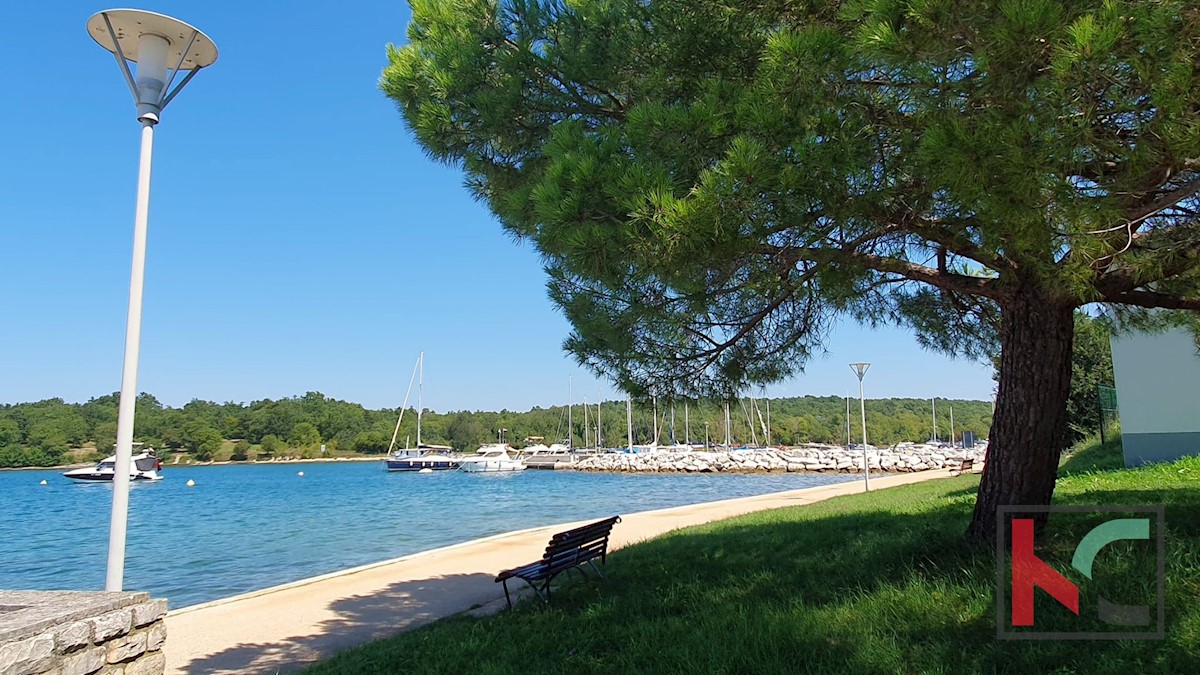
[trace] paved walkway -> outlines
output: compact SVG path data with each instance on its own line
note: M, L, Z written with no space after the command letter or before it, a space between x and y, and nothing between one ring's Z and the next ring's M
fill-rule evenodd
M294 670L344 649L465 611L492 612L504 608L502 589L494 581L495 573L539 558L551 534L576 523L567 523L502 534L178 610L167 614L167 673L256 673ZM705 523L755 511L811 503L837 496L862 492L861 480L847 483L622 515L622 522L613 529L612 548L618 548L680 528ZM873 490L949 476L945 469L871 479Z

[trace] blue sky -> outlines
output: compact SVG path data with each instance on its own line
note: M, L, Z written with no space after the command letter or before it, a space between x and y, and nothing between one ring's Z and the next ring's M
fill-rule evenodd
M212 2L159 1L142 7L181 18L209 34L221 50L217 64L199 74L166 111L156 131L139 386L172 406L192 400L243 401L296 395L312 390L374 407L399 406L418 351L426 350L426 405L437 410L527 408L565 403L571 375L576 399L618 396L612 388L577 366L560 348L569 326L546 297L543 272L532 246L513 242L485 209L466 195L459 172L426 159L377 85L388 42L403 42L409 14L404 1ZM9 6L6 31L0 77L5 94L0 115L0 403L55 398L80 401L119 389L128 290L139 132L131 98L114 60L87 36L84 22L104 4L58 0ZM811 361L804 375L766 389L770 395L843 394L857 388L848 361L871 361L866 396L992 398L991 368L923 351L905 330L876 331L846 324L833 333L826 356Z

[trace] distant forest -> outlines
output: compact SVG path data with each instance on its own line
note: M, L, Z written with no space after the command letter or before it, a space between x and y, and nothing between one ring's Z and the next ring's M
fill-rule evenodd
M137 400L135 439L159 449L186 452L195 460L206 461L233 442L232 459L278 455L317 457L323 444L327 455L380 454L387 452L400 409L369 410L358 404L329 398L315 391L302 396L275 400L221 404L196 399L180 408L165 406L150 394L141 394ZM72 449L95 447L94 455L111 454L117 430L118 393L76 404L54 398L34 403L0 404L0 467L49 466L64 463ZM574 405L569 424L567 406L536 408L526 412L461 411L442 413L424 410L421 441L471 452L484 442L496 441L503 428L504 440L520 448L527 438L541 437L547 444L571 437L575 446L595 446L597 406ZM751 401L744 399L730 403L731 434L735 443L762 442L768 413L773 444L792 444L808 442L845 443L847 422L846 402L842 397L801 397ZM934 433L929 399L878 399L866 401L869 443L880 444L926 440ZM708 401L687 403L687 426L684 403L659 404L659 443L683 442L689 426L691 443L722 443L725 436L724 403ZM937 437L949 439L951 409L956 437L969 430L982 439L988 436L992 410L991 402L937 399ZM601 443L606 447L624 446L627 441L625 401L608 401L600 406ZM653 415L650 401L633 403L634 443L653 441ZM396 440L399 447L416 446L416 410L407 409ZM861 441L858 400L851 404L850 431L855 442Z

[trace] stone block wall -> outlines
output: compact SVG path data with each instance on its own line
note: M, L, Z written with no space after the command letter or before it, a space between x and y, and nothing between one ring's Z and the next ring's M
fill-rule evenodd
M163 649L166 637L165 617L167 610L167 600L153 599L146 593L109 592L23 591L0 591L0 675L161 675L166 667Z
M691 473L734 472L810 472L857 473L862 471L863 452L857 449L849 450L834 446L820 446L814 445L783 449L772 448L726 452L680 451L659 451L633 454L610 453L588 457L575 463L573 468L586 471ZM982 447L971 449L946 448L913 444L903 444L888 448L868 448L866 460L870 472L912 472L961 467L966 460L972 461L976 469L980 468L986 457L986 449Z

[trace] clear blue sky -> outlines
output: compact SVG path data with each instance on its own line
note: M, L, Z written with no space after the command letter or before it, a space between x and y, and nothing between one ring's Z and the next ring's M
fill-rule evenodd
M391 102L376 88L388 42L404 41L409 8L401 1L213 2L158 1L141 7L179 17L208 33L221 49L219 62L197 76L165 112L156 133L139 388L174 406L191 400L242 401L297 395L312 390L374 407L399 406L418 351L426 350L426 405L435 409L526 409L566 402L568 376L574 376L575 401L619 394L576 365L560 348L569 327L547 298L539 260L529 244L514 244L485 209L469 198L456 171L429 161L415 144ZM139 132L130 95L112 57L91 40L83 25L104 4L59 0L13 3L8 9L0 69L4 96L0 115L0 403L56 397L79 402L119 389L128 290ZM866 395L991 399L993 388L989 367L920 350L909 333L843 326L833 334L826 356L810 362L806 374L768 389L770 395L842 394L857 387L848 361L870 360Z

